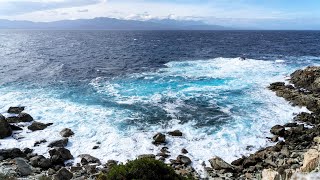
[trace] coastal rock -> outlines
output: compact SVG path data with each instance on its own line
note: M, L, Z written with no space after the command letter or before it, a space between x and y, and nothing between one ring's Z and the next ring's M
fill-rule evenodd
M29 126L28 127L29 130L34 131L42 130L46 128L47 128L47 127L52 125L52 123L44 124L45 123L35 122L37 121L34 122Z
M16 123L25 122L29 122L33 121L33 117L30 115L26 113L21 113L17 116L11 117L9 117L5 119L9 122L7 123Z
M303 166L301 167L301 171L304 172L310 172L316 168L319 164L320 160L320 154L318 150L314 149L309 149L304 155Z
M57 174L53 176L53 180L68 180L72 179L73 175L73 173L72 173L65 168L61 168L57 173Z
M64 164L64 162L68 160L73 159L73 157L68 149L62 148L56 148L49 150L50 158L52 163L55 164Z
M64 137L69 137L75 134L74 133L71 129L67 128L64 128L60 133L61 136Z
M1 149L0 152L0 156L1 156L5 159L9 159L9 158L13 159L19 157L26 157L26 154L21 151L21 150L17 148L13 148L11 149Z
M22 176L27 176L32 174L32 170L30 166L26 161L25 159L21 158L17 158L14 160L17 167L16 171Z
M10 124L10 129L11 127L12 131L19 131L24 130L20 127L12 124Z
M81 158L81 164L84 165L90 164L93 163L100 165L101 165L101 163L99 159L88 154L83 154L78 156Z
M320 67L311 66L302 70L298 70L291 74L291 77L290 82L294 84L295 86L299 88L303 88L307 90L312 91L319 92L320 90Z
M173 136L181 136L184 134L179 130L175 130L167 133L170 135Z
M270 131L272 134L277 135L281 137L283 137L285 132L285 127L280 125L276 125L272 127Z
M153 143L156 144L162 144L166 142L166 136L165 135L161 133L157 133L157 134L153 136L153 141L154 139Z
M192 162L190 158L186 156L182 155L180 155L177 157L177 161L181 163L182 164L186 165L187 166L191 164Z
M210 163L212 168L216 170L234 170L234 167L226 162L224 160L217 156L213 157L213 158L209 160L209 164Z
M54 141L49 144L48 147L63 147L67 146L68 142L68 138L64 138L64 139Z
M43 169L50 169L48 168L52 167L52 163L51 163L50 159L48 159L41 155L33 157L30 160L30 164L34 167L39 167Z
M189 152L184 148L181 150L181 153L186 154Z
M20 114L23 110L24 112L25 107L10 107L7 112L7 113L16 114Z
M12 132L12 130L9 124L1 114L0 115L0 139L1 139L11 136Z

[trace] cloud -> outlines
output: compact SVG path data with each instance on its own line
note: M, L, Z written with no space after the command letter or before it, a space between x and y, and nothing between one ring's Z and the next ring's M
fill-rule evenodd
M43 11L57 9L61 8L76 7L84 6L94 4L100 3L102 1L100 0L1 0L0 3L0 15L3 16L9 16L22 14L34 12L39 11Z

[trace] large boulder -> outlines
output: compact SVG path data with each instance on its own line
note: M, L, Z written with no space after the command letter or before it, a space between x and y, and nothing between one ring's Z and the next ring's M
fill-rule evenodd
M32 174L32 170L30 165L27 163L25 159L21 158L16 158L14 161L16 165L17 169L16 167L16 171L21 175L19 176L27 176Z
M7 138L5 137L11 136L12 132L12 130L9 124L5 119L5 117L0 114L0 139Z
M9 113L16 114L20 114L23 110L24 112L25 107L10 107L7 112Z
M48 147L63 147L67 146L68 142L68 138L64 138L64 139L54 141L49 144Z
M234 170L234 167L226 162L224 160L217 156L216 156L209 160L210 163L212 168L216 170Z
M68 180L72 179L73 175L73 173L72 173L68 170L65 168L61 168L57 173L57 174L53 176L53 180Z
M48 123L46 124L39 122L36 121L34 122L29 126L28 127L29 130L34 131L42 130L46 128L47 128L47 127L52 125L52 123Z
M179 130L175 130L167 133L170 135L173 136L181 136L184 134Z
M68 149L62 148L56 148L49 150L50 158L52 163L55 164L64 164L64 162L68 160L73 159L73 157Z
M9 158L13 159L19 157L26 157L26 154L19 149L17 148L13 148L11 149L0 149L0 156L1 156L5 159L9 159Z
M60 133L61 136L64 137L69 137L75 134L74 133L71 129L67 128L64 128Z
M180 162L182 164L186 165L186 166L191 164L192 162L190 158L186 156L182 155L179 155L177 158L177 162Z

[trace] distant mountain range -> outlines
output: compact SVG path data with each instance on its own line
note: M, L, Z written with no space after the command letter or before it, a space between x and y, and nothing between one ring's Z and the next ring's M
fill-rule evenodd
M108 18L100 17L102 18L86 19L70 20L66 20L51 22L40 22L24 21L20 21L0 20L0 29L30 29L53 30L225 30L232 29L226 27L215 25L209 25L204 23L200 21L184 21L168 19L158 20L149 20L145 21L133 20L124 20L112 18Z

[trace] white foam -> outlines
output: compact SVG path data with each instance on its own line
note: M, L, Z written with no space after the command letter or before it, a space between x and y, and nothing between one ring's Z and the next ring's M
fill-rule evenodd
M92 81L91 85L100 93L113 98L118 104L151 103L164 109L172 119L168 126L146 124L143 130L134 126L124 126L127 122L139 116L136 112L126 109L108 108L98 105L90 105L82 104L63 99L56 98L55 93L40 89L26 90L20 88L0 87L1 112L5 112L9 106L22 105L27 107L26 111L34 116L35 120L47 123L55 123L44 130L30 133L26 129L20 134L26 138L17 141L11 138L0 140L0 148L19 147L17 148L32 147L35 141L45 139L49 142L60 138L59 131L67 127L72 129L75 133L68 146L75 158L78 154L88 153L99 158L103 161L113 159L125 162L128 159L133 159L141 154L158 153L161 147L157 147L152 144L152 136L157 132L166 132L177 129L183 131L184 136L180 138L168 137L168 146L171 153L171 158L175 158L180 152L182 148L186 148L189 152L188 156L193 160L193 164L196 169L202 171L202 162L208 160L215 155L219 156L229 162L244 154L250 153L271 144L265 137L270 135L269 130L273 125L285 123L291 121L293 114L305 110L295 107L291 107L284 99L276 97L274 93L266 89L267 84L276 81L283 80L288 71L285 65L274 62L249 59L242 61L237 58L233 59L227 58L218 58L213 60L199 61L171 62L166 64L168 68L161 69L154 73L135 74L131 78L142 77L149 77L145 80L154 80L158 83L166 82L165 77L180 77L190 80L197 80L202 78L225 79L224 84L198 85L186 82L187 86L180 87L176 90L170 88L140 95L136 95L142 87L131 87L131 91L138 91L136 94L124 94L123 85L118 82L106 81L102 78L98 78ZM232 121L220 127L210 127L196 128L196 120L181 124L179 118L179 107L186 106L184 99L207 97L213 106L220 101L227 101L226 106L221 107L222 111L232 116ZM242 90L244 94L233 98L221 92L228 92L232 90ZM47 143L35 148L35 152L46 155L48 151ZM176 101L162 103L163 97L170 97ZM100 149L95 150L91 149L97 142L101 142ZM251 112L252 103L263 103ZM240 108L240 112L234 112L233 108ZM253 146L248 151L247 146Z

